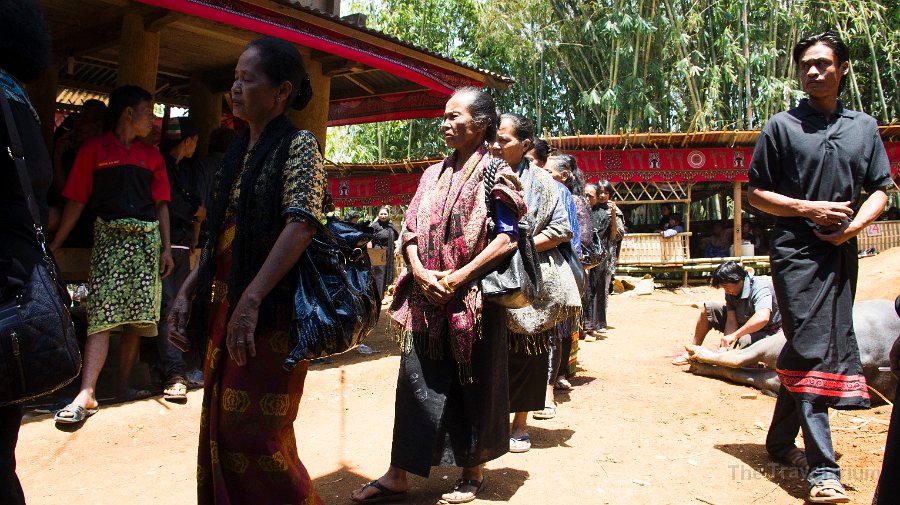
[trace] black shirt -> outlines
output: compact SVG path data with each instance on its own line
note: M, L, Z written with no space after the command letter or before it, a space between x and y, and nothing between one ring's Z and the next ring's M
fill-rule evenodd
M25 203L14 164L6 152L9 140L5 119L0 118L0 145L2 149L0 156L0 271L0 275L16 275L10 269L8 261L12 259L18 260L30 275L33 266L43 258L36 241L32 218ZM42 225L46 225L48 211L46 197L52 181L52 170L51 163L38 123L27 106L17 101L8 99L25 153L26 165L30 176L31 184L41 216Z
M169 204L170 232L171 245L175 245L191 247L193 243L194 215L203 201L198 191L198 182L192 167L190 160L182 160L179 164L167 153L162 153L166 166L166 172L168 177L171 197Z
M858 204L861 190L872 191L890 186L890 164L874 118L866 114L845 109L839 102L837 112L829 119L808 105L808 101L804 98L796 108L775 115L768 121L755 146L749 171L749 186L771 191L793 198L812 201L850 202L854 207ZM815 224L802 217L778 217L777 222L780 227L811 229Z

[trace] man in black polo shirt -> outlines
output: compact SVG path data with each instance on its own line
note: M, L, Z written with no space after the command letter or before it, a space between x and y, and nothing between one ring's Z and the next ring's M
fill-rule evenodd
M741 348L748 346L762 339L781 332L781 319L771 282L765 278L752 276L738 264L731 260L718 266L712 273L711 280L714 287L722 287L725 292L725 303L705 302L696 324L693 345L701 345L710 330L714 329L724 334L719 341L719 350L724 352L736 344ZM671 362L675 365L685 365L690 363L689 352L683 352Z
M776 366L782 384L766 443L768 453L775 459L796 461L794 439L802 427L807 464L810 503L844 503L850 501L843 487L831 440L828 408L867 408L870 404L853 327L852 312L858 268L856 235L882 213L887 200L885 189L891 184L889 162L874 119L865 114L844 109L838 98L849 69L849 49L834 32L827 32L801 40L792 51L803 89L809 95L796 108L770 117L757 142L749 171L749 204L778 217L771 238L771 262L775 291L783 317L783 328L787 340ZM863 189L870 195L863 203L859 195Z
M200 184L200 176L191 160L197 147L199 133L193 121L188 117L170 118L165 126L159 148L166 165L171 199L169 203L170 235L174 267L171 275L162 280L162 293L159 329L156 339L163 385L163 396L165 400L175 402L187 402L187 366L182 352L168 340L167 317L175 296L191 270L191 255L198 243L201 223L205 217L204 199Z

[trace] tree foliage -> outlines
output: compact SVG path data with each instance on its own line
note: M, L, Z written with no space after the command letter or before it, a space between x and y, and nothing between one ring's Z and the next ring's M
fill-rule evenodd
M624 131L685 131L693 129L745 129L761 127L769 116L794 104L802 95L790 51L800 37L830 29L838 31L851 48L852 69L843 99L848 107L867 112L885 124L900 117L900 1L887 0L463 0L451 2L431 0L381 0L377 2L351 1L348 10L368 14L369 26L469 64L516 78L516 84L507 91L494 91L501 109L525 113L552 134L613 133ZM343 161L363 161L408 159L439 155L445 151L436 120L415 120L332 129L329 135L329 154Z

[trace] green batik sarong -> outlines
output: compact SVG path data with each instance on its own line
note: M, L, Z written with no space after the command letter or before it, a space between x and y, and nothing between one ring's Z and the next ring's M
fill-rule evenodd
M94 226L95 243L91 254L89 284L90 294L86 305L89 335L126 325L139 330L142 335L156 335L155 327L160 316L161 288L159 260L161 245L158 221L149 222L130 218L113 220L108 222L98 218Z

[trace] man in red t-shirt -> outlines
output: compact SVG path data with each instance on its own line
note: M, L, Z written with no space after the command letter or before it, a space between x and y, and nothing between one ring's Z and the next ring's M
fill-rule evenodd
M92 251L87 305L88 327L80 392L70 405L56 413L55 420L60 423L77 423L96 412L98 407L95 391L97 379L106 359L111 334L121 334L119 378L117 398L127 400L135 396L128 388L128 378L138 355L140 336L155 337L160 308L161 279L171 272L173 265L169 235L169 186L164 162L158 150L138 139L148 135L152 129L153 107L151 93L136 86L121 86L110 94L108 132L85 142L79 152L62 194L67 200L58 231L50 247L55 250L64 242L88 201L97 217L94 226L95 242Z

